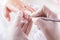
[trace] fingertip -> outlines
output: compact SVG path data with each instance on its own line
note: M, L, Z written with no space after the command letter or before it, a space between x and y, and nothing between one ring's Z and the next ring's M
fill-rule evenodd
M28 19L28 16L24 13L23 15L24 19Z
M8 7L6 7L6 12L4 16L5 16L8 21L10 21L10 15L11 9L10 11Z

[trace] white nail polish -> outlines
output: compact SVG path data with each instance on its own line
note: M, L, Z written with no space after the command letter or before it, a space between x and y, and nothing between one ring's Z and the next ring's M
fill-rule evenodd
M29 22L26 20L21 20L21 23L27 24Z
M31 16L32 13L28 10L23 11L29 16Z

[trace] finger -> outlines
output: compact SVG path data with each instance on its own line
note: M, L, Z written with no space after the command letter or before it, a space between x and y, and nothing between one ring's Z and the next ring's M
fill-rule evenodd
M28 20L28 15L25 14L25 12L23 12L23 18Z
M10 8L12 8L14 6L19 9L21 8L19 7L23 6L23 3L19 0L8 0L7 4L6 5ZM13 8L13 10L14 10L14 9Z
M46 15L43 11L43 8L41 11L39 8L39 10L33 13L32 16L33 17L46 17Z
M31 10L31 13L35 12L36 10L29 6L24 7L29 10L30 12Z
M5 16L10 22L10 15L11 11L12 11L16 12L20 10L18 9L14 6L11 4L7 5L6 6L6 11Z
M24 13L23 17L23 21L25 21L25 23L22 28L22 29L24 32L25 34L28 24L28 16Z
M25 23L23 27L22 28L23 32L26 34L27 29L29 24L29 20L30 22L29 18L25 18L24 19ZM26 17L26 15L24 16Z
M41 17L39 16L43 15L43 10L39 10L37 11L33 13L32 12L32 17Z
M26 32L27 36L28 35L31 29L32 25L32 23L33 23L31 18L27 19L30 20L28 22L28 26Z
M10 4L8 4L7 7L8 8L12 11L16 12L19 11L19 8L14 5Z
M54 19L58 18L57 17L56 13L55 13L48 8L49 7L44 6L43 11L46 15L48 17Z
M28 20L27 18L25 22L27 21L29 23L25 23L24 26L23 25L22 29L24 32L24 33L28 35L30 31L32 22L32 19L28 18Z
M27 26L28 28L28 20L25 20L26 23L27 21L27 23L24 24L22 28L22 30L26 35Z
M6 7L6 11L5 16L6 17L9 22L10 20L10 14L11 10L10 9Z

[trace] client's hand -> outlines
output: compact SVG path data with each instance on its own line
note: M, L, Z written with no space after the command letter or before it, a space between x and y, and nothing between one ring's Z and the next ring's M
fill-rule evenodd
M8 31L7 38L9 40L13 40L11 39L16 40L27 40L28 38L27 37L30 31L32 24L32 19L26 15L24 14L22 13L24 12L18 12L14 20L10 25L7 31Z
M60 34L58 32L57 27L58 29L56 22L48 21L42 19L44 18L39 18L36 23L40 30L41 29L42 30L47 38L47 40L60 40L59 36L60 38ZM57 19L57 18L56 14L51 11L46 7L44 6L42 10L42 11L39 12L35 15L32 16L37 17L41 17L53 19Z
M16 9L16 8L23 11L24 13L25 10L29 10L32 14L35 10L31 7L29 6L24 4L21 0L8 0L8 2L6 4L6 12L5 16L10 22L10 13L11 11L15 11ZM14 9L14 7L15 7L15 8Z

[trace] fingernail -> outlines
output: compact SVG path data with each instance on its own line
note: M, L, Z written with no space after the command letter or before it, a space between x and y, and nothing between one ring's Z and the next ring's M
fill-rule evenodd
M21 20L21 23L27 24L29 22L26 20Z
M17 15L18 17L22 17L24 15L20 12L22 11L17 11Z

